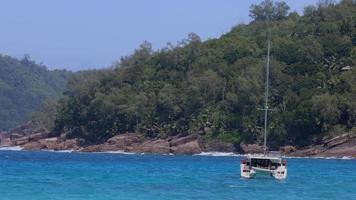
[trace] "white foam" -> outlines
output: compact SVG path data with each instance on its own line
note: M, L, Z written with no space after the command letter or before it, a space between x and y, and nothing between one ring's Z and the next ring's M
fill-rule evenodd
M60 150L46 149L42 149L38 151L42 151L47 152L62 153L68 153L77 152L74 150Z
M309 158L316 159L329 159L327 160L334 159L339 159L337 157L333 156L328 157L318 156L314 156Z
M348 156L344 156L340 159L347 160L354 159L356 158Z
M102 153L117 154L122 154L129 155L138 154L134 152L117 151L105 151L103 152L92 152L95 153Z
M233 153L234 152L203 152L199 154L193 154L196 156L211 156L222 157L233 156L237 157L235 156L241 156L241 155Z
M57 150L53 152L64 153L71 153L75 151L73 150Z
M308 156L303 157L299 156L294 156L296 157L292 156L285 156L285 158L290 159L300 159L311 158Z
M329 157L317 156L308 157L310 156L301 157L297 157L289 156L285 158L292 159L325 159L329 160L334 159L339 160L337 159L347 160L356 159L355 157L347 156L340 157L332 156Z
M23 147L17 146L12 146L8 147L0 147L0 150L5 151L19 151L23 150Z

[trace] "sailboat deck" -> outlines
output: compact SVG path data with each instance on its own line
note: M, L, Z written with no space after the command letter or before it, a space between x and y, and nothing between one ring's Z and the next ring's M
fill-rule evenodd
M283 158L280 156L276 156L268 155L264 156L266 155L251 155L247 156L247 159L254 159L269 160L280 160Z

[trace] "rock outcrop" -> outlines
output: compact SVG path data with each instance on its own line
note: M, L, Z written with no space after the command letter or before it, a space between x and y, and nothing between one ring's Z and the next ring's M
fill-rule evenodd
M117 151L132 152L143 153L166 154L172 153L177 154L194 154L201 153L201 148L199 144L197 136L188 136L182 137L178 136L165 139L145 139L142 135L131 133L114 136L106 141L106 143L84 147L81 151L88 152L94 152Z
M16 134L24 136L27 135L33 134L35 132L34 130L36 129L34 125L31 121L27 122L23 124L17 126L8 132L11 134Z
M324 137L322 140L315 144L301 148L297 150L287 153L285 154L291 156L305 157L303 156L318 157L342 157L346 156L351 157L356 157L356 135L346 134L345 134L338 136L334 137L328 136L330 137Z
M26 150L39 150L46 149L46 145L41 143L42 142L36 141L32 142L30 142L23 145L22 147Z
M45 131L43 132L37 132L33 134L31 134L28 138L28 139L31 143L31 141L36 141L42 139L44 139L49 137L49 132Z
M129 147L128 148L129 151L140 153L147 153L164 154L168 154L171 152L170 149L170 145L168 141L163 139L158 139L154 140L149 140L144 142L140 144Z
M297 151L297 147L289 145L285 146L280 147L280 152L283 154L290 154Z
M0 134L1 146L20 146L27 150L70 150L88 152L101 152L116 151L161 154L198 154L202 152L235 152L249 154L263 153L263 146L256 144L241 144L237 150L233 144L211 139L205 138L199 134L188 135L182 134L162 139L149 139L140 134L132 133L127 133L114 136L102 144L86 145L82 139L65 139L65 137L52 137L50 132L43 129L38 129L31 123L27 123L7 132ZM311 157L321 156L326 157L356 157L356 134L349 133L333 137L330 136L313 140L313 144L305 147L286 146L280 147L280 152L285 155L291 156L302 157L306 156Z
M171 153L176 154L189 154L189 155L201 153L202 151L200 146L197 140L193 140L193 141L188 142L180 145L174 146L171 147Z
M243 152L243 153L248 154L257 154L265 152L263 150L263 146L256 144L241 144L240 146Z
M0 132L0 147L5 147L12 146L11 137L12 136L5 132Z
M80 143L78 139L62 140L60 138L54 137L55 138L38 139L40 140L33 141L23 144L25 145L20 145L26 150L53 150L57 151L62 150L79 150L81 149L78 144Z
M176 154L197 154L202 152L202 149L200 144L199 137L196 135L189 135L187 136L179 135L174 137L173 137L169 140L171 149L170 150L171 153Z
M237 151L235 147L232 143L223 142L218 140L209 140L211 141L202 140L201 144L204 152L235 152Z
M129 149L134 147L132 146L136 146L140 144L144 141L144 137L142 135L133 133L127 133L125 134L121 134L108 139L105 143L101 144L92 145L84 147L81 151L88 152L97 152L116 151L132 151Z
M142 135L134 133L127 133L125 134L121 134L113 137L109 139L108 139L106 143L110 145L114 145L118 147L119 148L123 149L128 146L131 146L135 144L141 143L144 141L144 137Z
M115 147L117 146L111 145L103 144L99 144L97 145L93 145L87 146L81 149L80 151L85 152L100 152L117 151L122 150L122 149Z

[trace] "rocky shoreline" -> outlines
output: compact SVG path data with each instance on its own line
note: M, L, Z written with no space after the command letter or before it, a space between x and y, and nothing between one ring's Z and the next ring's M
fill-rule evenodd
M356 135L348 134L344 134L337 136L333 137L331 136L325 137L311 145L297 149L291 151L286 153L288 156L299 157L335 157L339 158L346 157L351 157L356 158Z
M188 155L199 154L206 152L232 152L238 154L250 154L262 152L262 147L256 144L241 144L238 151L232 144L216 141L206 141L201 135L179 135L162 139L152 139L146 138L140 134L134 133L126 133L114 136L101 144L85 145L83 139L66 139L63 137L51 137L51 133L43 129L37 129L30 123L17 127L7 133L2 133L0 139L0 147L20 147L25 150L42 150L65 151L92 152L117 152L140 153L163 154ZM291 157L331 157L340 158L345 157L356 158L356 135L350 133L333 137L329 136L316 141L311 145L303 147L287 146L280 147L280 151L283 155Z

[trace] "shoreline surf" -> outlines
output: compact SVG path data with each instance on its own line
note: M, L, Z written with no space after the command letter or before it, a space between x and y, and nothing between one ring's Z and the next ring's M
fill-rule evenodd
M112 154L133 155L151 155L148 153L131 152L119 151L114 151L92 152L87 152L72 150L37 150L40 151L46 152L61 153L85 153L106 154ZM250 154L240 154L232 152L202 152L198 154L186 155L187 156L192 156L223 157L243 157L248 155ZM341 157L333 156L328 157L318 156L305 156L300 157L288 156L284 156L285 158L292 159L324 159L331 160L329 159L340 160L352 160L356 159L355 157L347 156L339 156ZM19 146L12 146L10 147L0 147L0 151L26 151L31 152L31 150L24 150L24 148ZM176 156L181 154L155 154L157 155Z

